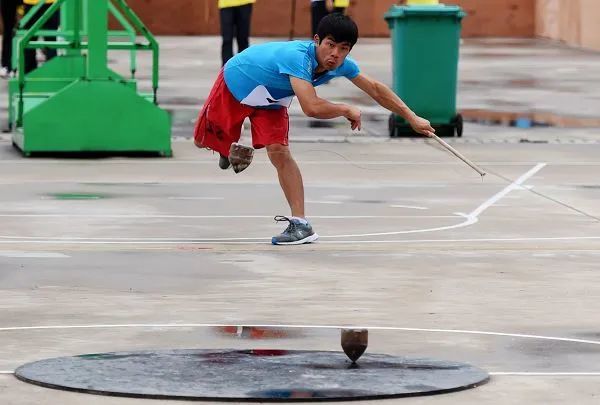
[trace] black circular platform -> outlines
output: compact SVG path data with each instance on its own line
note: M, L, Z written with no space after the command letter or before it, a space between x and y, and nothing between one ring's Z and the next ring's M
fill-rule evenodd
M467 364L427 359L397 357L380 354L366 354L353 366L343 352L264 350L171 350L91 354L43 360L23 365L14 374L23 381L47 387L95 394L146 398L229 401L320 401L373 399L438 394L476 387L488 381L488 375L485 371Z

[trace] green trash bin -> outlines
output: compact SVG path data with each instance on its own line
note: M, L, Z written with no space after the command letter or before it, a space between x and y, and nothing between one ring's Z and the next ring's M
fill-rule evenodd
M457 77L461 22L466 14L457 6L440 5L423 6L392 6L384 17L390 27L393 50L393 90L416 114L429 120L440 136L462 136L462 118L456 110ZM405 120L392 114L389 120L389 130L392 137L405 135L410 136L415 134Z

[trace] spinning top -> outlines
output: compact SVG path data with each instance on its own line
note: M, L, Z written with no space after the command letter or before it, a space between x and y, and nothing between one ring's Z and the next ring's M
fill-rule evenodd
M246 146L236 143L232 143L230 149L229 160L235 173L239 173L248 167L252 161L253 157L254 149L251 147Z
M360 358L367 348L368 344L368 330L364 329L341 329L341 345L345 353L350 359L354 364Z

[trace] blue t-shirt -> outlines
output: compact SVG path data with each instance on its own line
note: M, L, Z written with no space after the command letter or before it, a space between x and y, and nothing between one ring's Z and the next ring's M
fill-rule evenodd
M329 82L333 78L341 76L352 79L358 76L360 72L358 65L352 58L347 57L341 66L334 70L316 76L314 72L318 65L315 44L311 41L288 41L286 42L273 42L251 46L228 61L224 69L224 78L228 88L235 98L243 104L256 107L287 107L291 104L294 94L289 77L293 76L307 81L316 86Z

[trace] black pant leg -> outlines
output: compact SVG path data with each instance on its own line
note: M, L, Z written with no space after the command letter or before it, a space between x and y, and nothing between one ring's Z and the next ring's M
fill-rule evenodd
M60 11L53 14L44 26L45 29L54 30L58 30L60 23ZM57 50L55 49L45 48L44 52L47 61L57 56ZM55 41L57 37L46 37L50 41ZM44 11L50 7L48 4Z
M0 0L0 12L2 16L3 32L1 62L1 67L7 68L8 70L12 70L12 45L16 20L17 0Z
M316 1L311 4L311 13L312 31L313 37L317 34L318 26L322 18L328 15L329 13L326 7L326 1Z
M247 4L239 7L235 7L236 11L236 17L235 22L237 43L238 47L237 52L240 52L249 47L249 40L251 25L252 8L252 4Z
M233 47L234 25L234 18L235 12L234 7L229 7L220 9L220 20L222 40L221 54L222 58L222 64L224 65L233 55Z
M37 68L36 51L35 49L25 49L25 57L24 61L25 67L25 73L29 73ZM49 18L43 26L42 29L58 29L60 24L60 12L58 11ZM50 8L51 4L45 4L28 23L24 28L28 29ZM48 60L56 56L56 50L45 50L46 58ZM25 4L25 15L31 10L33 6ZM49 37L48 40L55 40L55 37Z
M24 73L29 73L37 68L36 51L35 49L26 48L24 52ZM22 28L29 29L41 14L39 11L36 16L32 19ZM25 8L25 16L34 7L31 5L27 5L26 3Z

